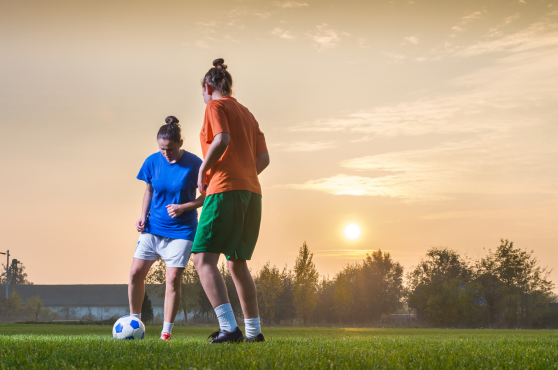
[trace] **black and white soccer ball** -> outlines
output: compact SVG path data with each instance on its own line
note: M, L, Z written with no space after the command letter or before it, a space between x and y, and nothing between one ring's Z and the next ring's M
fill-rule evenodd
M116 321L113 327L113 338L121 340L137 340L145 338L145 327L141 320L131 316L123 316Z

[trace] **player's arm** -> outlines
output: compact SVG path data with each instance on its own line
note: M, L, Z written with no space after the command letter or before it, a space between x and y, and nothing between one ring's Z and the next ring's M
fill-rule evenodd
M230 141L230 137L229 133L221 132L215 136L208 150L204 160L200 168L198 178L198 188L201 194L205 194L205 190L204 188L206 176L207 171L219 160L226 150L228 146Z
M201 207L204 203L205 195L201 194L198 198L193 201L182 204L171 204L166 206L168 213L171 218L175 218L181 215L183 212L196 209Z
M263 170L269 166L270 162L270 158L269 153L265 152L267 153L261 153L256 156L256 165L257 173L259 176Z
M146 184L146 189L144 195L142 206L141 216L140 217L136 223L136 228L138 232L143 232L145 229L145 223L151 202L153 194L153 188L151 184L147 183Z

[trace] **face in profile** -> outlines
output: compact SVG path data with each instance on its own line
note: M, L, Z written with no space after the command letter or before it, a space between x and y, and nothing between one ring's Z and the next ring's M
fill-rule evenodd
M183 139L179 143L174 141L162 139L157 140L159 148L162 155L166 158L169 163L174 163L178 158L180 154L180 149L183 143Z

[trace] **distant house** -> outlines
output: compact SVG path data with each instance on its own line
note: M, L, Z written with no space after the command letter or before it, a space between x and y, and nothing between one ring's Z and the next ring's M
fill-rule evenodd
M99 320L104 320L129 314L128 293L128 286L124 284L115 284L113 285L9 285L10 292L14 290L20 294L24 301L38 295L43 302L43 306L57 312L62 320L80 320L84 319ZM163 321L163 300L156 294L151 293L153 286L147 286L148 295L152 303L155 321ZM179 312L176 321L183 320L183 313ZM0 292L5 292L5 285L0 285Z

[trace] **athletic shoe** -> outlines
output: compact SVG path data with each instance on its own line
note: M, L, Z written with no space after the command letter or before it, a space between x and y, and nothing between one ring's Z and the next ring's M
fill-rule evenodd
M218 331L211 334L207 339L211 339L208 343L215 343L238 342L244 342L244 337L241 330L237 326L235 330L231 332L226 331L221 329Z
M247 337L245 339L246 342L265 342L264 334L260 333L256 336L251 338Z
M161 334L161 338L160 339L164 341L170 341L171 339L171 334L165 332Z

